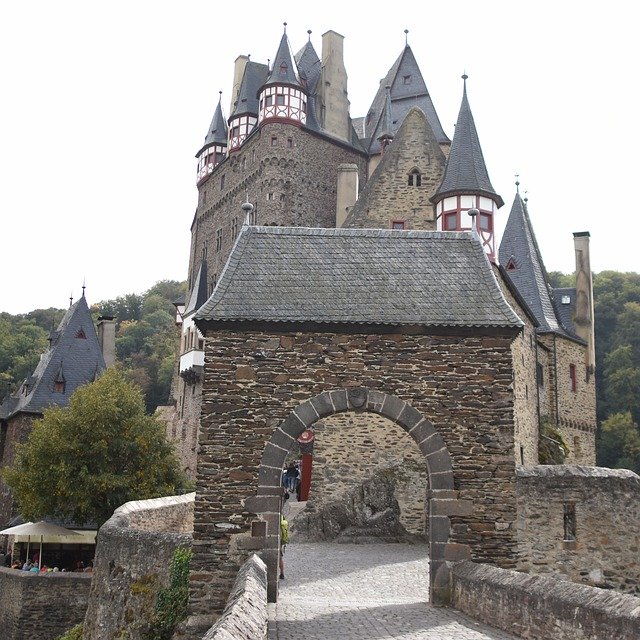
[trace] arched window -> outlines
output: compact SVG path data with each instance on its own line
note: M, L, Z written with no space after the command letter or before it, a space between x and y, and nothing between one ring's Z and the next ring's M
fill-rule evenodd
M408 186L421 186L421 179L422 177L418 169L413 169L408 176Z

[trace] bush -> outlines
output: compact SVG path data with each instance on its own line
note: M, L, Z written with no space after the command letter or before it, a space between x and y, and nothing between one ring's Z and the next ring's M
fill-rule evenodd
M179 548L175 552L171 562L169 586L158 593L154 614L146 640L170 640L179 622L187 617L189 566L192 554L191 550L186 548Z
M69 630L63 635L58 637L57 640L83 640L83 624L78 624Z

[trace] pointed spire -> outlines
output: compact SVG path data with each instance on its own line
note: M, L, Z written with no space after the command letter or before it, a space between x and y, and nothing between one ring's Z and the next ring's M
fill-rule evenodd
M199 308L206 302L208 297L207 284L207 262L203 257L189 297L183 316L185 317Z
M450 195L465 193L469 194L484 195L495 201L499 208L504 204L503 200L495 191L490 181L474 121L468 101L466 82L468 78L465 72L462 77L464 83L462 101L457 121L451 148L442 182L432 198L434 202Z
M299 86L302 88L299 78L298 71L290 47L286 32L286 23L284 23L284 31L275 57L272 64L270 73L268 78L264 85L265 86L276 84L285 84Z
M409 30L407 29L404 30L405 36L405 46L408 46L408 36Z
M205 138L204 147L213 144L221 144L226 145L228 133L227 125L223 113L221 100L222 98L222 91L219 91L219 101L216 108L206 136Z
M391 103L391 88L388 84L385 88L386 92L385 104L382 119L384 124L378 137L383 151L391 142L394 136L392 126Z

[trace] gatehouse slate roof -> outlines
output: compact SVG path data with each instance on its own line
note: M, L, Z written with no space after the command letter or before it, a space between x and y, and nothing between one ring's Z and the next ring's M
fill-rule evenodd
M50 333L50 346L41 356L40 361L32 375L25 380L16 393L6 398L0 408L0 418L7 419L21 412L38 414L51 405L66 406L72 393L81 385L94 381L106 367L89 308L83 296L70 307L55 331ZM54 392L55 381L64 382L64 392Z
M517 329L523 324L504 298L480 243L470 233L385 230L375 229L334 229L244 226L211 298L193 315L199 327L209 321L253 321L409 325L453 327L493 327Z

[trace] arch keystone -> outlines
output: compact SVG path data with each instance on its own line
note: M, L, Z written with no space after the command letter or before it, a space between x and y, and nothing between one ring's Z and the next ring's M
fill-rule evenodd
M361 387L359 388L351 388L347 390L347 396L349 408L357 409L361 409L365 406L367 401L368 393L366 389Z

